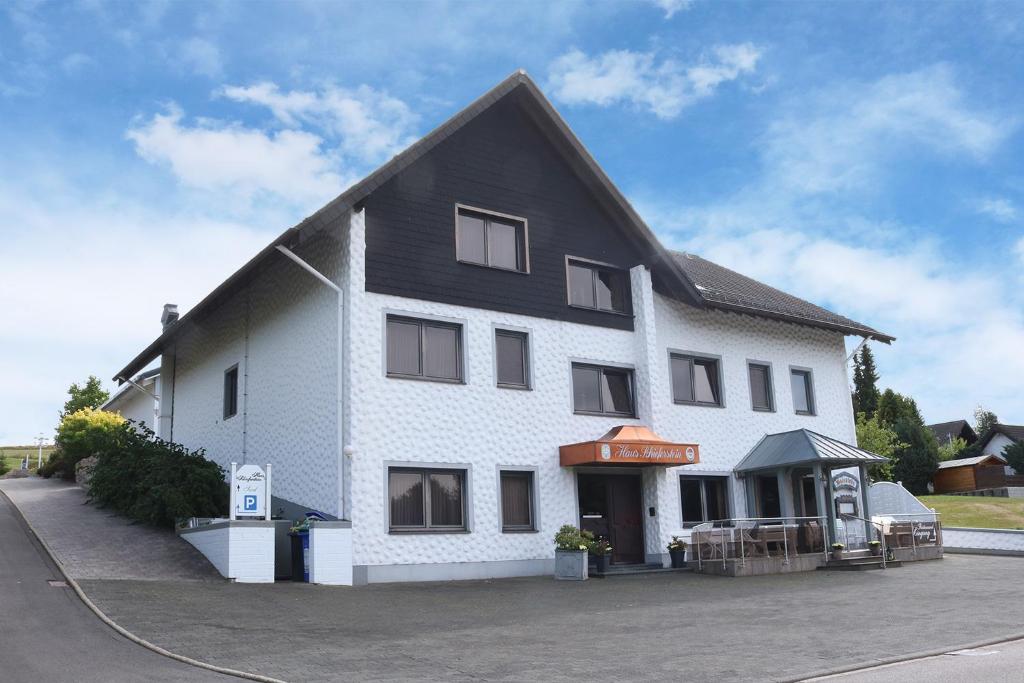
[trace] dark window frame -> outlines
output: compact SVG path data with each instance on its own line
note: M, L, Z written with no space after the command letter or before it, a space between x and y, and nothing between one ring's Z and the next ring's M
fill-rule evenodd
M718 355L684 351L669 350L669 377L672 400L674 404L681 405L721 408L725 408L724 375L722 357ZM715 368L717 385L718 401L714 402L696 400L695 375L694 364L713 363ZM673 365L675 361L684 361L689 364L690 386L694 399L678 399L674 380Z
M222 419L225 421L233 417L238 414L239 380L239 364L236 363L224 371L223 384Z
M385 487L389 534L418 534L463 533L469 532L468 508L469 487L468 480L468 470L463 468L396 466L387 466ZM423 505L423 525L394 525L391 516L391 504L390 485L392 473L419 474L421 478ZM458 474L462 476L461 494L461 525L433 525L431 518L431 491L429 476L436 474Z
M528 469L499 468L499 510L502 533L538 533L537 512L537 497L536 488L537 478L534 470ZM527 479L530 522L526 525L511 525L506 523L504 516L504 499L503 480L506 475L514 477L519 477Z
M521 390L532 390L532 382L530 340L530 332L500 327L494 327L494 334L495 380L498 388ZM524 380L523 384L505 382L501 382L498 338L502 336L520 339L522 343L523 369Z
M566 255L565 264L566 301L570 307L579 309L632 317L632 297L631 284L628 270L617 265L574 256ZM622 311L612 308L603 308L597 305L597 279L600 272L608 272L622 278L623 286L623 299L625 307ZM591 270L592 281L592 293L595 304L591 306L573 302L570 269L571 264Z
M771 362L752 360L747 360L748 388L750 392L751 400L751 409L756 412L760 412L771 413L776 412L776 406L773 370ZM768 407L758 407L755 402L753 379L751 371L755 367L765 369L765 378Z
M679 475L680 509L680 517L683 529L689 529L710 521L719 521L709 518L707 503L707 482L712 480L723 485L725 519L730 519L732 498L730 487L730 477L725 475ZM699 481L701 501L701 521L688 521L684 519L683 481Z
M790 386L792 392L792 380L794 375L800 374L804 379L804 384L808 406L808 410L804 411L796 408L795 395L793 398L794 414L808 416L817 416L817 406L814 385L813 370L810 368L795 366L790 366Z
M529 239L528 220L524 217L518 216L459 203L455 203L455 236L456 258L458 263L525 275L530 274ZM491 241L489 237L491 218L497 218L505 221L517 223L517 244L519 267L515 269L491 264ZM486 263L482 263L465 259L462 255L461 222L459 216L464 213L484 220L484 247Z
M384 330L384 359L385 375L389 378L406 379L454 384L465 384L464 339L464 327L462 323L411 316L412 315L386 313L385 317ZM419 373L415 374L392 371L389 365L389 346L390 336L387 325L392 321L400 323L419 325ZM454 330L456 334L456 354L457 378L439 377L425 374L426 342L426 331L429 327Z
M621 417L633 419L637 418L637 402L635 373L634 368L573 361L570 365L570 388L573 394L573 413L577 415L583 415L609 417ZM574 372L575 368L585 368L599 371L598 397L601 404L601 410L595 411L577 409L575 403L575 376ZM631 411L627 412L605 410L602 383L605 371L624 373L628 376L628 385Z

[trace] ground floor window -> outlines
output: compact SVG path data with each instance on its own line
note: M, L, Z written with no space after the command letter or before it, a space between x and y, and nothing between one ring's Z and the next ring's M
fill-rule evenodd
M465 518L465 470L442 469L388 468L389 519L390 531L461 531L466 529Z
M534 531L535 527L533 484L533 473L529 471L501 471L500 477L502 520L502 532L511 532Z
M707 521L723 520L728 518L727 477L718 476L708 477L680 476L680 487L683 527L691 527Z

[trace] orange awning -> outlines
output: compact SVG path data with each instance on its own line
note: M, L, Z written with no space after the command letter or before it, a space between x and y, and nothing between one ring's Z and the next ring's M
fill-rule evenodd
M559 449L561 466L626 464L635 465L654 465L671 466L699 463L699 446L695 444L679 444L666 441L644 426L621 425L614 428L597 440L562 446Z

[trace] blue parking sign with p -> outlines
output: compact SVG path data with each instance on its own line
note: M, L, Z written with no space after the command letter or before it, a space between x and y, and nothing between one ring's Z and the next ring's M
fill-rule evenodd
M243 511L250 511L254 512L258 510L258 500L257 495L249 494L245 494L243 498Z

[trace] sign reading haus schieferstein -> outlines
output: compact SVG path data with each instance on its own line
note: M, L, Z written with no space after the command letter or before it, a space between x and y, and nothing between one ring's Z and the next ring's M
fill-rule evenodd
M265 517L267 513L269 493L269 464L266 472L257 465L247 464L236 468L233 462L232 467L232 516L237 517Z

